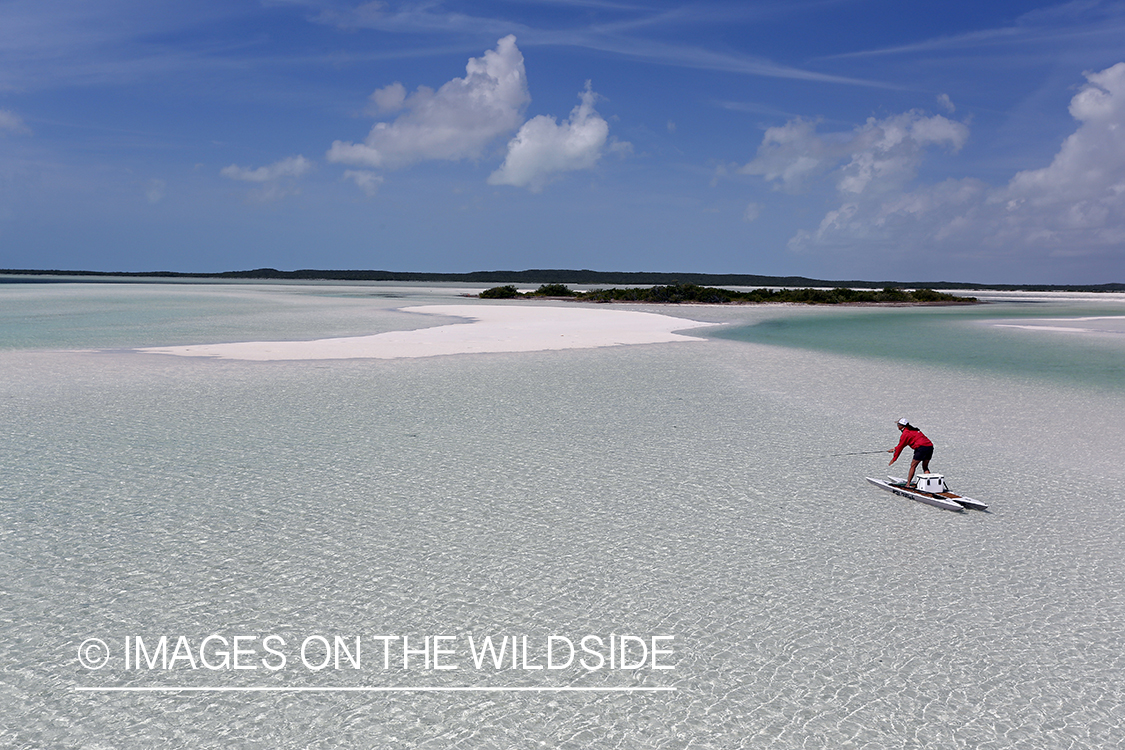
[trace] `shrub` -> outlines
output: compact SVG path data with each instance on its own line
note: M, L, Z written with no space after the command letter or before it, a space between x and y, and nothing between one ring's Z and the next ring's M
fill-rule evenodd
M531 293L534 296L569 297L573 297L577 294L567 286L559 283L542 284L535 292Z
M490 288L480 293L479 298L498 299L507 299L522 296L515 285L506 285L497 287Z

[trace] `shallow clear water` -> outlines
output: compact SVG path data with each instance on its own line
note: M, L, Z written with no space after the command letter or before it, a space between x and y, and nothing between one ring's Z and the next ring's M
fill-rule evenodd
M960 308L846 309L811 315L804 312L730 328L713 335L729 339L958 368L972 368L996 373L1113 387L1125 381L1125 329L1082 335L1064 335L1045 331L1015 330L1008 325L1050 317L1066 319L1101 315L1125 321L1125 304L1016 305L1009 303Z
M102 283L0 284L0 350L30 348L116 348L255 340L302 340L323 337L358 335L436 325L433 319L392 312L406 301L446 300L467 289L420 285L409 289L394 285L360 284L345 286L324 283L297 285L284 283L234 285L223 283L198 284Z
M199 315L198 292L147 290L120 325L102 318L85 338L13 313L4 287L1 308L27 343L0 353L0 461L0 745L19 747L181 747L934 748L1100 748L1112 746L1125 719L1125 476L1116 447L1125 439L1123 384L1008 366L907 362L866 352L710 338L690 343L525 354L471 355L412 360L254 363L139 355L122 348L262 332L277 317L283 334L336 335L370 321L387 329L419 322L390 308L423 299L457 300L454 291L429 290L402 300L324 295L320 289L235 289L213 315ZM125 670L119 657L98 671L80 665L77 645L96 636L118 651L125 636L185 635L197 642L211 634L280 634L291 644L309 635L674 634L674 670L383 670L380 658L357 670ZM990 512L954 514L896 498L862 480L887 473L886 456L831 456L890 447L905 414L939 446L933 463L957 490L991 503ZM880 316L909 339L933 334L943 313L696 307L670 313L737 325L794 316L815 340L815 321L861 342ZM75 687L126 686L670 686L672 693L85 693ZM135 292L77 289L72 304L112 307ZM1011 340L1041 350L1039 332L1011 329ZM976 335L959 310L946 319L960 337ZM39 299L31 307L39 314L63 302Z

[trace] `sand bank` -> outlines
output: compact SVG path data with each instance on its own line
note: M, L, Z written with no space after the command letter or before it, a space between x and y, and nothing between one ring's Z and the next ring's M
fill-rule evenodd
M1086 317L1062 318L1025 319L1017 323L993 322L994 327L1012 328L1036 331L1048 331L1058 333L1112 333L1120 334L1125 333L1125 316L1090 316ZM1074 323L1083 322L1085 326L1063 325L1058 323Z
M394 331L365 336L331 338L306 341L265 341L145 348L137 350L146 353L256 361L372 358L377 359L411 358L458 354L536 351L678 342L701 342L699 338L681 335L674 332L714 324L657 314L630 310L590 309L585 308L501 305L432 305L403 308L404 312L465 318L467 322L406 331Z

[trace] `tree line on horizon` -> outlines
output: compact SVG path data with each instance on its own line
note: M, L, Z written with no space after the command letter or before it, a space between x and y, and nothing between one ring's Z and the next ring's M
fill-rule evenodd
M134 279L185 279L379 281L521 284L573 284L672 285L684 283L704 285L803 288L827 287L873 289L907 288L1023 291L1125 292L1125 282L1094 285L1037 284L988 284L953 282L916 282L812 279L798 276L768 276L745 274L668 273L662 272L625 272L555 269L532 269L521 271L477 271L465 273L401 272L374 270L328 270L306 269L283 271L271 268L207 273L163 271L137 272L12 269L0 269L0 276L14 277L2 281L32 280L27 277L47 277L33 280L55 280L60 276L110 280L114 277Z
M480 293L479 297L484 299L543 298L568 298L585 301L602 302L682 303L687 302L714 304L747 303L852 304L856 303L957 304L971 304L979 301L974 297L956 296L926 288L907 290L888 287L878 291L837 287L829 289L802 288L798 289L755 289L744 292L687 283L653 286L649 288L636 287L597 289L584 292L575 291L561 283L542 284L536 291L520 292L514 284L490 288Z

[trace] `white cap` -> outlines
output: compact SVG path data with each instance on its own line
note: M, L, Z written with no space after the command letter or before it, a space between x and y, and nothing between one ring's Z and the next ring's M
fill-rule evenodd
M901 418L903 419L898 420L897 424L904 426L908 425L909 423L907 419L905 418Z

